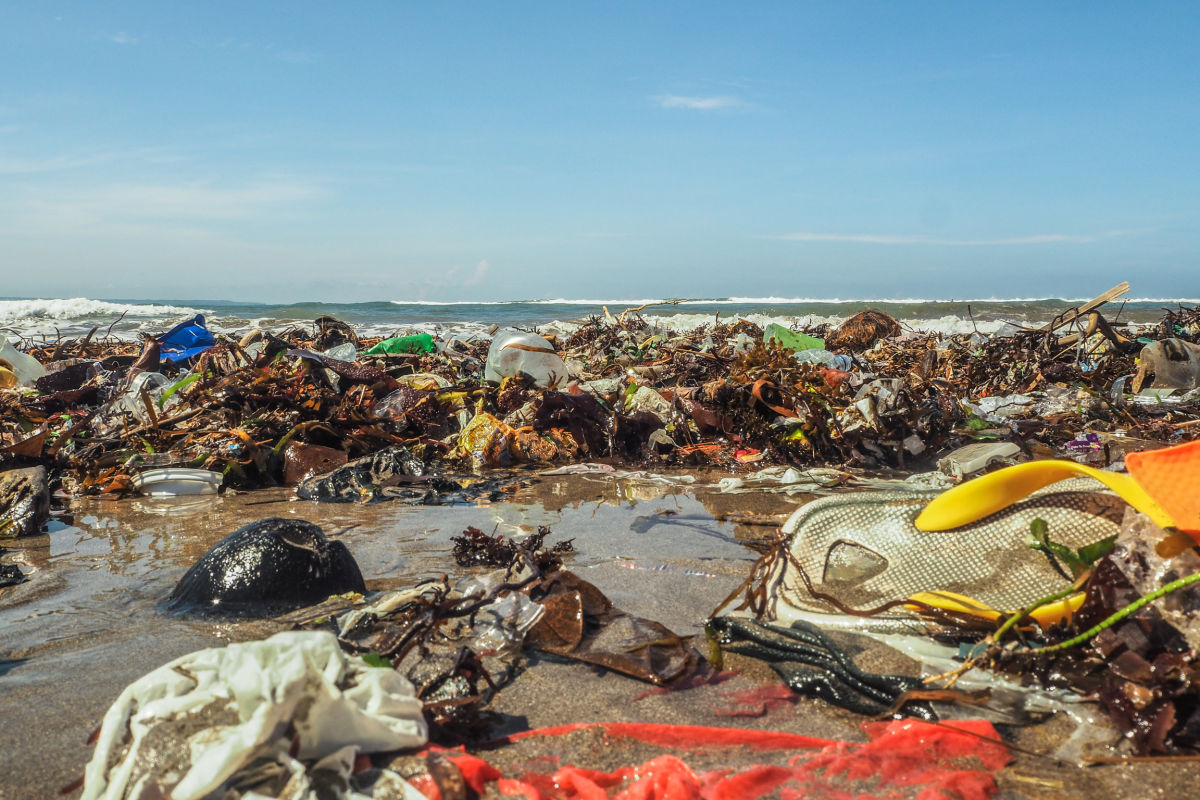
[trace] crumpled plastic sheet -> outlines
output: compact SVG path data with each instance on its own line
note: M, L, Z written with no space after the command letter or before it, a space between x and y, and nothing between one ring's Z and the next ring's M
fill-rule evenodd
M256 758L288 753L293 729L298 747L295 759L320 759L353 744L366 753L420 746L428 740L421 704L408 680L391 669L375 668L343 654L334 635L323 632L283 632L264 640L197 651L163 665L128 686L106 713L95 752L86 769L83 800L152 796L155 790L176 800L206 797Z
M476 611L472 616L470 630L465 643L477 653L507 656L520 651L528 632L543 618L545 607L531 600L527 595L520 592L510 592L507 596L499 598ZM455 585L455 592L463 596L478 595L482 597L488 596L510 576L503 569L480 575L467 577Z
M519 778L507 778L482 759L463 753L446 753L461 771L468 785L481 794L492 784L499 794L537 800L577 798L610 798L614 800L692 800L696 798L754 798L770 796L791 800L818 797L830 800L868 800L882 798L985 800L996 792L995 774L1012 759L990 722L964 721L934 724L913 720L864 723L870 742L856 743L761 731L657 724L581 724L526 732L523 736L560 735L588 728L600 728L610 736L626 737L681 752L661 754L638 765L627 766L606 772L565 765L551 774L529 772ZM687 751L723 747L800 750L785 764L755 764L742 768L696 772L686 763Z
M1005 423L1013 419L1019 418L1028 414L1029 408L1037 398L1030 395L1017 394L1003 396L995 395L982 398L975 404L963 400L963 405L978 417L992 422Z
M221 800L277 800L284 797L294 800L398 800L428 800L425 795L393 771L386 769L371 769L354 773L358 748L354 745L348 745L321 759L308 768L301 762L285 753L277 753L275 763L266 765L268 771L272 766L287 773L287 781L282 790L261 792L253 789L241 793L227 792Z
M467 646L480 655L508 658L519 652L529 631L544 616L545 608L521 592L513 591L479 608L468 618L462 618L443 630L443 635L451 636L457 644ZM415 587L384 593L373 603L352 609L336 617L338 636L352 642L379 620L386 620L391 614L418 600L432 588L428 584ZM509 581L518 582L524 577L522 572L511 573L505 570L498 570L480 575L469 575L459 580L452 589L451 596L461 598L476 596L480 598L489 596L500 586Z
M794 467L775 466L763 469L741 477L723 477L714 485L721 493L742 493L753 492L757 493L776 492L789 494L821 494L845 483L853 477L839 469L818 467L801 470Z

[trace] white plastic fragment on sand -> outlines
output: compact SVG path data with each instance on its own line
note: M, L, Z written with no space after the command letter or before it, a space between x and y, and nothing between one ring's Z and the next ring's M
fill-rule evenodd
M152 796L155 785L174 800L206 797L257 757L287 756L293 730L298 747L296 759L320 759L351 745L366 753L422 746L427 741L427 728L411 683L394 670L367 666L364 661L344 655L333 635L326 632L283 632L264 640L197 651L163 665L128 686L106 713L95 752L86 770L83 800Z

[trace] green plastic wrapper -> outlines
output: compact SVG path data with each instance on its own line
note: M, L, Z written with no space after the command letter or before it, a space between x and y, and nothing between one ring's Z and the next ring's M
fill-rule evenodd
M825 343L823 339L806 335L798 332L792 331L775 323L770 323L764 329L764 343L775 341L782 346L793 351L799 351L813 349L824 349Z
M366 355L430 353L435 351L432 335L427 333L396 337L383 340L366 350Z

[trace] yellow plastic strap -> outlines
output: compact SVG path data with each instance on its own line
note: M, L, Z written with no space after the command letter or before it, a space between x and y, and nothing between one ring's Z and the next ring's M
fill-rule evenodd
M951 612L966 614L994 622L1000 621L1002 614L989 606L964 595L946 591L926 591L909 596L909 601ZM1045 629L1073 615L1085 600L1085 593L1079 592L1062 599L1041 606L1028 614L1041 628Z
M979 477L948 490L932 500L915 520L916 528L925 531L943 531L963 526L988 516L1021 500L1039 489L1066 478L1081 476L1091 477L1107 486L1137 510L1148 515L1160 528L1175 527L1174 520L1130 475L1103 471L1073 461L1046 460L1018 464Z

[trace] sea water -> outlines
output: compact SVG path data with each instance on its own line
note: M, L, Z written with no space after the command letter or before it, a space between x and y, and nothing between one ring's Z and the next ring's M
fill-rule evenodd
M136 340L144 333L161 334L179 322L203 313L212 332L238 336L255 327L278 332L297 326L310 327L317 317L330 316L352 325L361 336L389 336L401 333L428 332L444 338L484 337L492 326L544 329L548 333L566 332L591 318L643 307L635 313L664 331L686 332L702 325L746 319L761 326L771 322L800 327L839 322L868 307L893 315L908 330L945 333L993 333L1006 323L1029 327L1043 326L1061 312L1085 302L1087 298L871 299L750 297L696 299L648 298L582 299L549 299L485 302L418 302L401 300L354 303L313 302L274 304L228 301L176 302L156 299L112 300L86 298L50 299L0 299L0 330L37 341L88 335ZM1196 298L1138 298L1113 300L1102 308L1107 320L1147 324L1158 322L1166 311L1199 304Z

